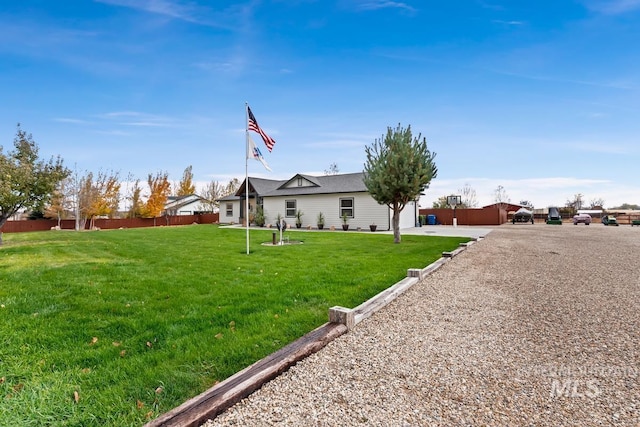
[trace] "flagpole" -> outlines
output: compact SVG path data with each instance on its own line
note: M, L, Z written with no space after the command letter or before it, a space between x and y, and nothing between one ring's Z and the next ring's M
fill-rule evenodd
M248 104L249 103L245 102L245 146L246 150L245 155L245 211L246 233L246 254L249 255L249 193L248 170L248 166L249 144L248 137L249 139L248 122Z

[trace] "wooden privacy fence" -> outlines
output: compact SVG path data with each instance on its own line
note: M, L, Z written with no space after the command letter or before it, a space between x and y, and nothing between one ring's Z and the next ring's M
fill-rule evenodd
M492 207L486 208L474 208L468 209L464 208L456 209L456 217L458 225L500 225L508 221L506 210ZM435 215L438 224L447 225L452 225L454 212L451 208L443 209L419 209L419 215Z
M613 214L616 218L618 223L622 225L627 225L634 224L635 220L637 225L637 221L640 221L640 214L617 214L613 213Z
M219 213L210 213L208 214L169 216L165 216L153 218L100 219L94 219L94 226L100 229L138 228L145 227L166 226L187 225L195 223L202 224L210 224L219 222ZM8 221L0 228L0 232L10 233L15 232L42 231L49 230L59 225L57 220L41 219L31 220ZM64 230L75 230L75 219L60 220L60 228ZM86 221L85 229L89 229L90 221Z

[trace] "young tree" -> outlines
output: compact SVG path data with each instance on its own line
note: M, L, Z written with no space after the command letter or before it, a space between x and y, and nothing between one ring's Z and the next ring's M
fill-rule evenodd
M572 200L567 200L566 205L566 207L570 209L572 213L572 215L576 213L578 210L582 209L584 202L584 196L580 193L578 193L574 195Z
M590 202L590 208L593 209L602 209L604 206L605 202L603 198L595 198L597 199L592 199Z
M158 172L155 176L151 174L148 175L148 182L150 194L143 208L143 217L152 218L160 216L163 210L171 190L171 185L168 179L168 174L165 172Z
M192 165L190 165L184 170L182 178L178 185L176 193L177 196L182 196L191 195L195 193L195 185L193 181Z
M60 182L68 176L70 171L64 166L61 157L52 158L47 162L38 158L38 147L31 135L22 130L18 123L16 135L13 142L14 150L4 154L0 145L0 228L12 216L21 209L43 208ZM0 246L2 243L1 232L0 234Z
M410 125L405 129L399 124L395 130L388 126L386 137L374 141L374 145L365 147L367 159L364 168L364 182L370 194L378 203L387 205L393 212L393 219L394 243L401 243L400 227L400 213L408 203L417 199L422 191L428 187L431 181L437 174L437 169L434 161L436 153L431 153L427 148L426 138L413 137Z
M229 181L223 192L223 196L225 196L236 193L239 188L241 184L238 178L233 178L233 179Z
M138 178L134 183L130 194L128 198L130 202L130 206L128 212L128 218L139 218L143 216L144 206L141 196L142 192L142 188L140 186L140 181Z
M100 171L95 177L92 172L88 172L85 176L79 178L78 193L77 201L78 205L77 209L79 218L77 229L84 229L87 221L91 222L89 227L93 230L96 216L105 216L112 217L118 210L120 198L120 189L121 185L118 173Z
M107 216L111 218L118 212L120 197L120 192L121 184L119 178L119 174L115 172L102 172L102 171L97 174L95 185L95 197L92 201L91 209L93 212L91 227L93 228L93 222L96 216Z
M442 209L449 208L447 196L442 196L432 203L432 208L437 209Z
M84 228L84 224L81 220L81 202L80 200L82 187L85 177L79 174L75 165L73 172L64 180L65 198L66 200L65 207L70 213L75 220L75 230L77 231Z
M79 229L84 230L88 219L90 219L93 215L91 208L92 201L95 197L94 191L93 176L93 172L86 172L86 175L80 177L77 203L78 203L79 225L80 223Z
M201 196L206 200L206 204L209 206L210 212L214 212L215 208L219 206L218 200L223 196L223 188L221 184L217 181L212 181L207 184Z
M324 171L324 174L327 175L335 175L339 174L339 170L338 166L336 162L332 162L329 167L329 168Z
M498 186L494 192L494 201L498 206L501 209L506 209L507 204L510 204L511 200L506 191L502 185L498 185Z
M475 208L478 204L476 192L468 183L465 183L462 189L457 190L461 196L461 208Z
M66 178L65 180L61 181L59 185L53 193L51 197L50 202L47 207L44 213L45 217L55 219L58 221L57 225L59 228L61 224L61 220L65 218L67 214L67 208L68 203L66 199L66 193L65 184L67 180Z

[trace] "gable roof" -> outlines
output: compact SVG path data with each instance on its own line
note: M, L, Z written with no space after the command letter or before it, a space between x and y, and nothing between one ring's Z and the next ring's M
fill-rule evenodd
M249 177L249 191L255 193L259 194L261 196L267 193L272 191L285 183L287 181L281 181L266 179L259 178ZM246 186L244 181L236 193L237 196L245 193Z
M368 191L363 181L364 175L363 171L358 173L342 174L335 175L317 176L298 174L289 179L280 181L249 177L250 193L256 193L261 197L289 196L304 195L345 193L364 192ZM237 197L245 194L245 181L234 195ZM299 186L291 185L296 183L299 177L304 185Z
M187 205L195 202L204 201L205 199L195 194L189 194L191 195L177 196L170 196L168 197L164 207L165 210L172 209L179 209Z
M289 187L296 181L297 183L300 178L306 186L321 187L321 183L318 181L318 177L313 176L309 175L300 174L296 174L295 176L285 182L285 183L278 187L278 189L283 189Z

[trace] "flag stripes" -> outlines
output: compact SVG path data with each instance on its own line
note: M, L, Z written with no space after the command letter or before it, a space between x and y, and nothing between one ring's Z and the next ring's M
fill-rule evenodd
M263 140L269 152L271 152L276 142L276 141L265 133L259 126L256 119L251 110L249 106L247 106L248 118L248 130L255 132L259 134Z

